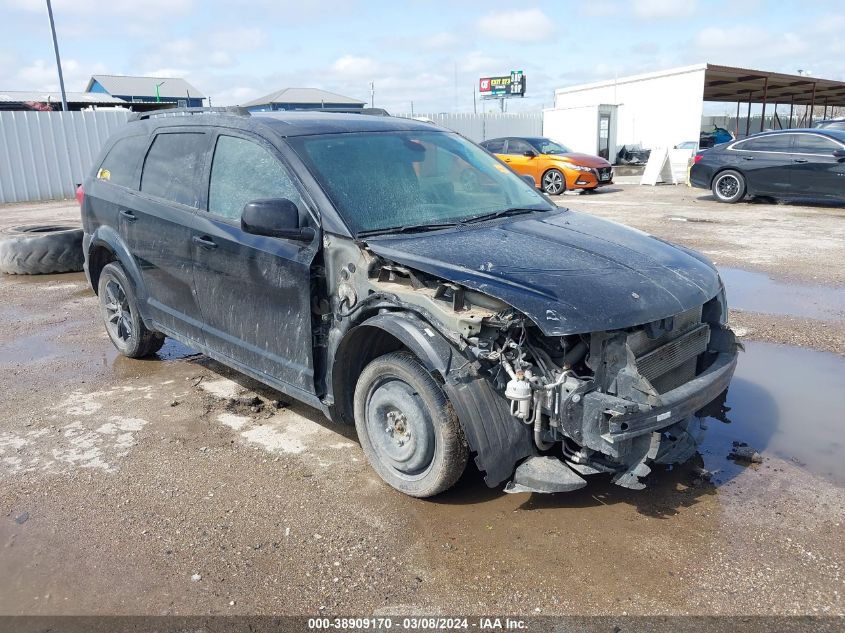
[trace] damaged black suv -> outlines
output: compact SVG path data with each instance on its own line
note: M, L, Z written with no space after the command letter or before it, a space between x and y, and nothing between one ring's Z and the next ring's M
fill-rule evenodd
M507 481L507 491L560 492L585 486L584 474L609 473L622 487L639 488L652 463L680 463L693 455L701 432L696 414L725 391L734 372L738 345L728 325L724 289L716 270L701 255L623 226L559 208L492 156L455 133L413 120L345 114L184 111L140 115L108 142L82 194L86 272L99 299L106 330L117 348L130 358L154 354L169 336L320 410L337 423L355 424L363 450L373 467L388 484L409 495L427 497L448 489L461 475L471 454L491 488Z

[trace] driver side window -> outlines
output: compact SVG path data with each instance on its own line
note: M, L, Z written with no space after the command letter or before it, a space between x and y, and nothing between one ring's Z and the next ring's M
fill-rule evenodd
M208 212L228 220L240 221L242 211L246 203L256 199L286 198L295 203L302 213L305 207L291 176L283 164L266 149L255 142L238 137L220 135L217 141L214 153L209 186L208 205Z

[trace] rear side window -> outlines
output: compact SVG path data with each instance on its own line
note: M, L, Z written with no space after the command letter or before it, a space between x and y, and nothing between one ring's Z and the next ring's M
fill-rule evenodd
M504 149L505 141L503 138L498 140L492 140L485 143L484 146L486 150L492 153L502 153Z
M162 133L157 135L146 157L141 180L141 191L174 202L190 206L197 206L197 167L205 149L205 135L201 133Z
M295 203L302 213L304 209L302 200L287 169L266 149L254 142L242 138L221 135L217 141L213 160L209 187L208 208L209 212L227 219L240 220L242 211L247 202L260 199L286 198Z
M818 135L804 134L796 135L796 145L793 151L797 153L820 154L830 154L842 146L829 139Z
M766 136L747 140L739 146L734 148L749 151L774 152L791 152L791 140L793 135L782 134Z
M108 152L97 173L97 179L121 186L137 189L138 184L136 171L148 142L148 136L144 135L123 138L117 141Z
M518 139L509 139L507 147L507 154L512 155L522 155L526 152L533 151L533 149L530 144L525 141Z

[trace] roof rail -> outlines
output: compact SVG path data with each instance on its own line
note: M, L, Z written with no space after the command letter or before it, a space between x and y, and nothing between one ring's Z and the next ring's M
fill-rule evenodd
M189 115L196 114L225 114L237 116L251 116L251 113L245 108L238 106L227 106L223 107L187 107L165 108L143 112L138 112L129 117L129 121L134 121L152 118L162 116Z

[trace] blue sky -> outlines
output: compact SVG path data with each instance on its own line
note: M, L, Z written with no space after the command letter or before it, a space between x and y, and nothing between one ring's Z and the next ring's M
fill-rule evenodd
M52 0L68 90L83 90L91 73L182 76L212 98L214 105L236 104L288 86L314 86L369 101L369 81L375 81L375 104L396 113L408 111L413 100L415 112L471 111L477 78L524 69L528 84L528 97L509 103L511 112L552 105L554 88L675 66L706 62L786 72L807 69L819 76L845 80L845 14L840 0L819 0L804 3L758 0L592 0L547 2L379 0L364 2L333 0L252 0L245 4L212 0ZM56 90L58 85L44 0L0 0L0 89Z

